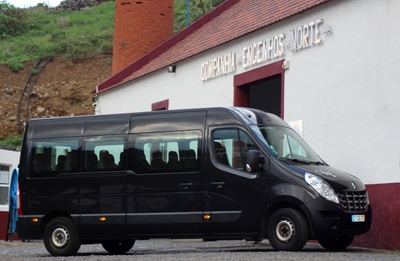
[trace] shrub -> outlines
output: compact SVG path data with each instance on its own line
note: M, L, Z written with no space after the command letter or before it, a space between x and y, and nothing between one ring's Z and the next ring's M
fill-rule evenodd
M11 71L16 73L17 72L24 69L24 65L20 63L11 63L10 65L9 63L9 68Z
M0 3L0 38L7 38L11 36L15 36L20 34L28 28L28 24L26 20L27 14L25 10L17 8L3 0Z

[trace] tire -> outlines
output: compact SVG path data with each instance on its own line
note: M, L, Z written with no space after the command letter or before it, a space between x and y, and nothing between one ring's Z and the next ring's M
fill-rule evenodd
M347 237L343 238L325 239L321 239L317 241L327 250L334 251L343 250L350 246L354 238L355 237Z
M114 255L123 254L130 250L133 246L135 242L135 240L133 239L130 239L126 240L116 240L106 241L102 242L102 244L103 248L111 254L116 254Z
M302 249L306 243L309 237L309 226L307 221L305 217L298 211L294 209L287 208L278 210L272 214L268 221L267 228L267 236L269 241L271 245L275 250L282 251L298 251Z
M79 234L75 225L71 219L66 217L59 217L50 221L45 228L44 233L44 244L47 250L51 255L56 256L68 256L75 255L79 249L81 245L81 239Z

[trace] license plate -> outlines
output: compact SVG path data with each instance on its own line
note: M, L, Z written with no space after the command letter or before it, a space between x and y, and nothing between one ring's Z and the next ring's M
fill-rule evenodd
M351 218L352 218L352 222L365 222L365 215L352 215Z

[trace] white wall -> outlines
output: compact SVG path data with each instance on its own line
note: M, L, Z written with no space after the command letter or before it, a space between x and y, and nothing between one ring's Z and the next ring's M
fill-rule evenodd
M2 165L6 165L10 167L10 172L9 179L11 179L11 175L14 169L18 167L20 152L8 150L0 149L0 164ZM0 212L8 212L8 205L0 205Z
M179 63L175 74L168 73L166 68L99 95L98 113L102 114L107 113L151 110L151 104L169 98L170 109L233 105L233 75L238 74L275 61L285 59L290 61L290 69L285 71L284 117L286 121L303 120L303 137L328 164L359 176L366 184L400 182L400 140L396 134L400 133L400 122L398 118L400 110L400 89L396 86L400 79L398 46L400 38L398 27L400 20L400 1L365 0L333 1L237 40L231 42ZM244 69L238 63L236 72L204 82L200 81L200 67L201 63L231 52L235 52L239 61L243 47L289 31L320 18L331 25L332 33L328 35L321 34L322 44L295 52L286 51L285 57L262 63L252 68Z
M391 183L400 181L400 140L397 136L400 131L400 121L398 120L400 108L398 83L400 79L398 62L400 54L397 50L400 37L397 27L400 21L400 1L360 1L335 1L314 11L298 17L296 23L306 22L315 17L323 17L326 21L330 21L333 28L333 33L325 37L325 41L322 45L288 55L291 67L285 75L285 119L289 121L302 119L304 123L304 138L328 163L358 176L366 183Z
M100 94L96 113L101 114L120 112L145 111L151 110L152 103L158 102L169 98L169 109L188 108L216 106L231 106L233 103L233 74L227 75L208 82L202 82L200 79L200 66L202 62L212 59L224 52L224 48L220 47L215 49L207 54L183 61L177 64L176 73L168 73L166 68L127 83L112 90Z

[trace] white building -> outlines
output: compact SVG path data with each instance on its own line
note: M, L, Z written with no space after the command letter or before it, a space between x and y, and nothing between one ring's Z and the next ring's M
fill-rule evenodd
M97 114L144 111L159 109L173 109L232 105L254 107L275 113L298 128L306 141L329 164L357 176L367 185L375 219L370 232L356 239L354 245L378 248L400 249L400 223L397 219L400 214L400 140L397 136L400 132L400 92L399 53L398 48L400 37L400 1L364 0L304 0L300 1L272 0L228 0L211 12L140 59L136 61L97 87ZM174 66L175 72L167 73L167 66Z

